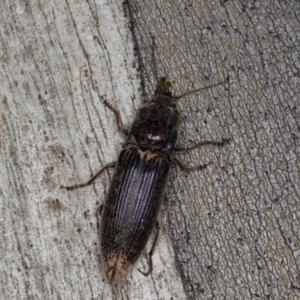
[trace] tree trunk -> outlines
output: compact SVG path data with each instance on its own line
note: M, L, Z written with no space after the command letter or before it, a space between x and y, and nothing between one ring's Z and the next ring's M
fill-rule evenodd
M299 225L299 175L299 19L300 5L298 1L281 2L199 1L182 2L178 1L95 1L73 1L3 2L0 6L1 15L0 38L1 71L0 168L2 175L0 186L1 204L0 284L2 299L295 299L300 296ZM123 124L129 127L142 100L149 100L153 94L157 77L167 75L171 81L176 95L206 86L204 91L177 100L184 119L179 144L189 146L201 141L231 138L231 142L222 148L206 146L178 157L187 164L196 165L212 162L205 170L185 174L174 168L159 221L162 228L154 257L154 271L146 278L137 269L148 269L146 252L127 276L118 284L113 286L105 281L99 261L99 242L96 213L105 198L112 172L107 172L89 187L67 192L59 186L84 182L106 164L116 160L124 138L118 130L113 113L103 104L105 98L121 112ZM148 252L151 247L152 238L147 247Z

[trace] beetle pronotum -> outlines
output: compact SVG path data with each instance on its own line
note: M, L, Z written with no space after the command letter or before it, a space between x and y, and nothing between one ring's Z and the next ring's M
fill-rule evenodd
M183 170L199 170L204 168L208 165L199 166L195 168L188 168L174 156L175 151L185 152L204 145L224 146L229 140L224 140L220 142L210 141L204 141L190 148L175 148L180 125L180 116L175 104L176 100L192 92L176 97L172 96L171 89L171 83L163 76L159 81L152 100L142 105L138 110L130 130L126 130L122 125L120 113L105 100L105 104L114 112L118 127L127 137L117 161L104 167L87 182L83 184L67 187L68 190L89 185L107 168L115 167L114 173L105 202L99 230L101 243L100 254L102 264L105 275L109 282L116 283L130 270L141 254L157 221L157 216L160 209L167 182L171 164L175 163ZM158 237L158 230L151 250L149 254L149 271L142 274L147 275L152 271L152 256ZM197 92L203 89L192 91Z

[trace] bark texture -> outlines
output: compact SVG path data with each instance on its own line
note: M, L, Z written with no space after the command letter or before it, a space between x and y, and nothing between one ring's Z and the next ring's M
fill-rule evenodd
M0 291L3 299L295 299L300 297L300 269L299 138L300 5L298 1L127 1L71 1L2 1L0 5L0 83L0 170L2 179L0 183ZM203 140L219 140L232 137L231 143L223 148L208 146L179 157L187 164L213 163L205 170L187 174L174 170L168 189L165 205L160 216L161 233L154 260L154 273L146 278L137 269L147 269L146 255L142 256L133 270L119 285L111 286L104 279L99 262L99 243L97 229L96 211L107 193L111 173L107 172L93 186L71 192L62 191L59 186L84 182L105 164L115 161L124 140L117 127L113 113L103 104L103 97L121 111L123 124L130 125L141 100L149 100L154 91L157 76L169 76L177 95L190 90L226 82L178 100L184 118L180 144L190 146Z
M203 140L219 140L232 137L231 143L223 148L210 147L200 148L180 158L192 164L212 163L206 170L188 174L180 173L171 180L167 201L168 223L176 255L177 265L183 280L186 294L191 299L295 299L300 297L299 220L299 154L300 150L299 133L299 56L299 27L300 1L140 1L130 1L134 27L134 36L139 46L146 99L150 96L157 76L168 75L177 94L225 81L229 77L229 82L179 100L184 118L181 144L190 146ZM154 40L155 46L154 56L151 46Z

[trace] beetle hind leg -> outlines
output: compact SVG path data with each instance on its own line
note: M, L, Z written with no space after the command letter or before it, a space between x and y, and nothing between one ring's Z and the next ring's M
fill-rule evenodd
M159 223L157 221L156 226L157 232L155 236L154 241L152 245L151 249L148 255L149 269L147 272L142 271L139 269L137 270L145 276L147 276L152 273L153 268L153 264L152 257L153 255L158 242L159 233L160 229Z

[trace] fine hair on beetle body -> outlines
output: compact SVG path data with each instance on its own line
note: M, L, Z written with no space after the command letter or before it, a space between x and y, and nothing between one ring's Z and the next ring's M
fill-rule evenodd
M120 113L107 100L102 99L106 106L113 111L119 130L125 134L126 138L117 161L105 166L86 183L73 186L61 186L69 190L86 186L90 184L108 168L114 167L114 172L101 214L99 230L100 240L100 256L103 272L110 283L117 283L124 277L141 255L155 226L157 230L149 256L149 270L145 272L139 271L147 276L153 271L152 256L158 240L159 227L157 218L162 202L168 180L171 164L178 165L182 171L200 170L207 167L207 164L191 168L186 167L180 160L175 157L176 152L187 152L205 145L223 146L228 143L230 139L224 139L220 141L202 141L189 148L176 148L181 119L180 115L176 107L176 101L186 95L203 90L204 88L189 92L177 97L171 94L171 84L165 76L159 79L152 101L143 104L137 111L135 118L129 130L123 127Z

